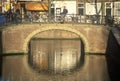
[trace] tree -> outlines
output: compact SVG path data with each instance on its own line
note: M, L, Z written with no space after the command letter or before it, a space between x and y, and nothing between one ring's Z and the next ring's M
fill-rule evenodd
M95 4L94 8L95 6L95 11L96 15L95 13L96 21L98 23L99 23L100 17L99 18L100 11L102 14L102 24L104 22L105 10L105 0L101 0L101 6L99 10L98 7L98 3L97 5L98 1L99 0L93 0L95 1L90 0L86 0L86 2L90 3L94 3Z
M55 0L48 0L48 4L49 10L48 11L48 15L51 16L51 2Z
M104 19L105 13L105 0L102 0L101 4L102 8L101 6L102 10L102 21L101 21L103 24L105 17Z
M48 15L50 18L51 14L51 0L48 0L48 9L49 7L48 11Z

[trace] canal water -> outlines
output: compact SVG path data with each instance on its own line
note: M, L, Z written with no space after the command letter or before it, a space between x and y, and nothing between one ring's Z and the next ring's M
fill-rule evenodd
M91 54L93 55L86 54L84 57L84 62L80 67L75 69L76 70L71 71L67 72L69 71L60 74L46 73L48 72L33 70L35 69L30 67L32 66L28 64L28 55L24 54L22 56L22 54L20 55L4 56L3 55L2 74L2 79L6 80L15 81L110 81L109 78L107 67L106 61L106 57L103 55L97 55Z
M39 40L33 39L35 40L31 40L30 43L29 62L31 65L32 66L38 70L46 71L50 70L48 71L52 72L56 74L57 73L63 73L67 71L71 71L75 69L75 68L79 68L79 67L84 60L80 58L83 57L84 53L81 52L81 43L80 39L51 39L47 40L49 39L43 39Z
M29 47L29 53L27 54L10 54L2 56L2 63L1 67L2 71L1 73L2 77L5 81L7 80L14 81L110 81L107 67L106 56L103 54L85 54L84 51L84 46L81 40L79 39L61 39L63 40L57 39L43 39L39 40L34 39L32 40L31 40L28 47Z

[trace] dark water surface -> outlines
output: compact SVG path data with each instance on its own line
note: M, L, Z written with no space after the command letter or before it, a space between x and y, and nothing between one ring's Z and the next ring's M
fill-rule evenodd
M19 55L3 56L2 63L2 67L1 65L2 69L1 68L2 72L2 77L4 80L17 81L110 81L109 77L107 64L105 55L93 55L95 54L89 55L90 54L85 55L84 60L84 61L83 65L79 68L76 69L76 70L64 73L58 74L52 74L40 71L39 72L35 70L32 68L31 67L28 63L28 55L26 55L22 54L24 55Z

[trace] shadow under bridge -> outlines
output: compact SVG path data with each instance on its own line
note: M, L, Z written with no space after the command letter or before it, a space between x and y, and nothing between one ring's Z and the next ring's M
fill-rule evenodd
M61 73L73 71L76 69L81 67L84 63L84 55L85 51L84 50L84 46L83 42L80 37L76 34L68 31L63 30L59 30L55 29L56 30L50 30L42 32L39 33L32 37L32 38L29 42L29 48L28 61L31 66L34 70L41 71L49 72L50 73Z

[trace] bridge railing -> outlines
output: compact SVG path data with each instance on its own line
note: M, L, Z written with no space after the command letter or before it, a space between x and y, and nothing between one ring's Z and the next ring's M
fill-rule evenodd
M54 23L52 24L57 23L63 23L61 24L68 23L74 23L72 24L77 23L83 23L98 24L109 24L107 23L112 24L114 24L115 21L111 18L113 17L103 16L105 17L98 15L86 15L86 16L75 14L69 14L65 15L61 14L57 14L53 16L48 16L48 14L36 15L35 13L34 15L32 14L28 15L28 14L23 15L19 14L18 15L12 16L12 17L4 15L4 24L12 24L27 23Z
M22 19L24 23L27 22L37 23L35 22L39 23L37 22L42 23L93 23L91 24L95 23L98 24L102 24L106 21L102 22L102 18L106 18L104 17L93 15L88 15L84 16L76 14L69 14L65 15L61 14L53 16L49 16L45 14L42 15L38 15L40 16L34 15L30 15L32 16L25 15L23 19L22 17Z

